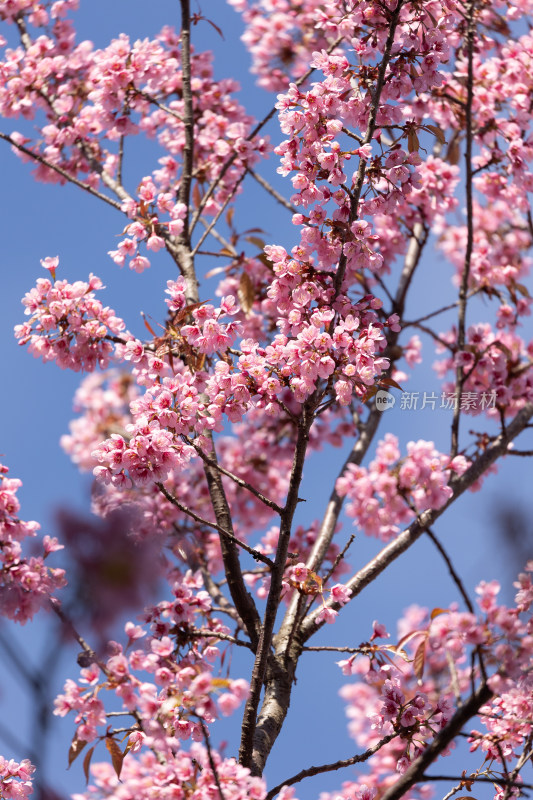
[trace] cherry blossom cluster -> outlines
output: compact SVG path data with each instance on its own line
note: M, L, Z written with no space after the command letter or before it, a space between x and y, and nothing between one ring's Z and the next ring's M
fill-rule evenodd
M492 298L500 300L497 328L520 325L520 317L530 315L531 300L525 286L521 283L530 271L531 259L527 252L531 245L532 239L524 218L515 208L502 199L499 190L492 192L487 185L484 193L488 202L484 207L477 201L474 205L474 244L469 277L470 289L482 291ZM458 255L466 243L467 231L465 227L450 226L443 229L439 245L449 261L460 271L464 265ZM503 189L505 184L497 173L485 173L486 183L491 183Z
M382 5L377 2L355 0L341 7L331 0L324 2L309 0L297 4L281 0L230 0L231 5L242 14L246 27L242 39L251 52L253 59L253 71L259 75L258 84L275 92L286 87L290 76L298 77L307 71L314 51L330 48L340 38L353 47L362 61L372 61L385 42L388 27L387 12L394 10L394 4ZM421 90L424 80L447 55L447 34L451 34L457 13L454 3L437 1L424 4L424 13L416 3L405 3L402 11L398 50L403 46L407 52L417 56L416 89ZM452 35L452 44L456 43L456 35Z
M265 356L277 369L277 374L283 377L292 373L290 385L298 401L302 402L316 389L319 378L332 380L337 401L342 405L348 405L353 395L363 397L367 388L388 368L390 362L379 354L385 347L384 324L377 316L383 302L372 295L366 295L354 304L344 295L335 298L329 275L321 273L304 261L306 254L303 246L294 248L292 259L281 246L268 246L265 251L274 264L275 278L268 293L270 299L275 302L280 315L278 323L281 332L266 349ZM384 323L398 330L398 316L393 316Z
M138 396L138 390L134 383L130 374L115 370L99 373L92 373L84 378L74 396L74 409L83 415L69 423L70 432L61 437L61 445L76 465L84 471L91 470L98 464L91 454L101 442L102 436L113 431L124 431L126 424L130 422L129 403Z
M495 332L488 322L470 326L467 330L464 349L437 362L435 368L439 377L445 377L447 372L461 366L466 377L463 386L464 391L482 394L496 392L496 406L484 409L488 416L497 416L501 409L507 415L512 415L533 397L533 373L532 369L533 347L531 343L527 344L513 330L509 331L499 330ZM483 412L483 404L473 404L466 407L464 411L475 415ZM456 331L441 335L441 340L449 343L452 348L456 340ZM442 386L445 391L453 392L455 384L448 382Z
M454 608L434 610L429 617L427 610L416 606L410 607L398 625L398 645L378 644L377 639L390 637L385 627L374 622L374 633L369 642L360 648L363 655L356 655L338 662L344 674L361 676L364 680L344 686L340 693L347 703L350 733L361 746L372 746L387 734L395 732L397 736L382 747L370 761L371 773L358 779L371 786L386 787L395 781L394 773L402 772L454 714L454 692L470 692L472 676L471 651L482 653L484 668L494 695L490 703L480 709L479 716L486 728L484 733L474 730L470 734L471 750L479 749L500 770L503 759L517 759L531 730L531 681L530 668L533 644L530 609L533 598L530 563L517 584L516 606L511 608L498 604L497 597L500 588L497 582L482 583L477 587L479 613L461 612ZM483 674L476 669L476 678Z
M111 655L104 661L82 669L79 684L69 679L55 702L55 715L64 716L74 710L77 740L89 742L105 735L97 730L106 725L107 719L102 698L104 689L113 692L120 700L125 711L134 714L136 722L132 729L131 749L138 750L141 746L153 748L170 756L188 739L203 740L202 722L211 724L221 713L226 716L232 713L248 695L248 685L245 680L217 677L213 672L213 662L220 656L218 636L228 636L229 630L211 615L212 600L203 588L200 574L189 571L184 575L174 573L173 600L160 602L157 606L145 610L144 619L150 626L149 634L142 625L127 623L125 628L129 643L126 650L118 643L110 643ZM133 649L144 637L144 648ZM154 676L152 681L146 679L147 673Z
M215 751L211 751L217 771L214 775L206 748L199 743L194 743L189 751L179 750L167 756L162 764L155 753L145 749L139 756L130 755L125 759L119 780L113 767L108 763L97 763L92 768L93 782L88 792L75 795L75 800L109 800L113 798L127 800L150 800L155 797L185 797L189 800L203 800L207 797L217 797L219 793L218 785L223 787L224 797L230 800L265 800L266 788L264 779L251 776L249 770L239 765L234 758L224 758Z
M2 615L23 624L32 618L39 609L47 605L53 594L66 583L63 569L46 567L44 560L48 555L62 548L56 539L46 535L43 539L43 556L25 557L22 552L22 542L29 537L35 537L40 527L37 522L24 522L17 517L20 505L16 494L22 483L19 479L7 478L8 468L0 464L0 604Z
M336 377L333 389L340 405L348 405L353 395L362 396L388 366L389 361L378 354L386 343L375 309L380 309L381 302L369 295L354 305L342 296L337 302L339 321L330 334L328 330L336 312L324 304L332 291L321 293L321 306L313 305L316 294L310 281L303 284L299 262L289 260L283 248L269 248L269 253L276 263L277 279L272 288L271 298L285 308L284 298L290 296L296 307L288 319L280 321L283 331L264 349L252 340L241 340L241 354L235 363L229 358L217 361L210 375L177 365L174 376L158 378L144 395L130 404L135 422L127 426L128 442L119 434L114 434L95 450L94 456L100 463L95 472L97 477L116 486L142 485L151 480L166 480L170 471L180 468L194 456L194 450L182 437L203 435L210 430L222 430L224 416L232 422L238 422L256 404L277 415L279 407L278 397L284 387L289 387L299 403L315 391L319 381ZM206 304L190 309L194 324L179 326L173 334L179 353L180 341L185 343L185 356L193 353L208 354L228 349L238 331L236 323L219 324L219 315L235 313L234 297L222 298L220 309ZM183 279L170 283L170 308L179 316L186 310ZM117 351L140 365L147 357L140 341L129 341L122 350L119 344ZM387 322L396 327L396 318Z
M45 361L55 361L59 367L80 371L93 371L96 367L107 368L113 349L113 338L124 331L125 325L121 319L115 316L115 312L95 298L94 292L104 288L99 278L91 274L88 282L78 281L70 284L65 280L38 279L35 287L21 300L26 309L24 313L30 317L29 321L15 327L15 335L21 345L29 344L29 352ZM44 259L43 265L52 272L54 278L58 262L57 258Z
M309 527L297 526L291 536L288 547L290 558L285 570L283 586L283 598L287 603L293 595L293 590L306 595L311 599L315 597L323 597L323 592L329 591L333 600L339 599L342 605L346 602L349 596L346 589L340 584L324 590L321 577L308 569L304 562L308 559L319 532L320 523L315 520ZM336 543L332 542L328 548L324 564L333 580L350 570L343 560L338 558L340 550ZM260 543L255 546L256 551L273 557L276 552L279 536L279 526L272 526L262 537ZM270 585L270 575L251 574L246 576L246 583L254 588L259 598L263 598L267 596Z
M337 480L336 491L350 500L346 512L366 534L388 541L396 536L405 525L409 524L416 514L431 508L440 509L452 495L452 488L448 485L452 474L461 475L469 465L464 456L457 456L452 459L436 450L433 443L421 440L407 444L407 455L402 458L397 437L389 433L377 445L375 458L367 468L349 463L344 474Z
M264 800L265 783L209 746L208 727L220 715L231 715L249 694L246 681L223 676L214 666L235 635L213 615L224 596L215 580L225 567L204 465L216 457L234 529L242 542L266 529L256 550L271 557L277 552L279 533L272 509L287 502L303 420L317 415L307 433L309 451L357 437L374 391L401 378L395 363L403 356L410 368L420 360L420 338L398 345L406 291L430 230L441 235L439 246L460 276L468 269L468 292L496 303L495 330L487 323L470 327L459 345L455 329L437 338L448 354L437 367L441 378L461 367L465 392L498 393L494 415L513 414L533 398L533 348L515 334L532 303L525 285L531 242L533 38L529 33L507 42L506 26L533 11L533 0L499 1L476 8L476 39L469 65L465 9L453 0L228 0L242 14L260 85L275 90L283 140L275 149L281 175L290 177L296 245L286 247L247 237L261 252L249 258L224 207L232 203L248 170L268 152L267 140L252 133L252 120L235 100L236 81L214 79L210 54L193 52L191 62L192 117L190 121L181 36L166 27L156 38L133 42L124 34L97 51L90 42L77 43L69 15L78 1L3 0L0 14L19 46L0 39L0 115L32 124L32 135L10 134L20 158L34 162L38 180L64 182L71 178L118 208L128 220L111 259L140 273L151 265L148 254L166 250L186 276L167 282L168 317L160 335L142 343L93 294L103 286L97 277L71 284L56 280L57 257L42 261L52 280L40 280L23 301L30 321L16 328L17 339L43 360L90 373L75 398L81 416L61 442L74 461L97 477L92 506L101 517L120 507L132 507L132 534L150 539L184 568L164 567L172 598L146 609L138 624L126 624L127 647L112 641L104 657L91 652L78 681L69 680L56 702L56 715L74 714L77 745L93 742L119 752L121 766L95 765L89 797ZM339 662L344 674L363 677L343 689L353 737L364 750L391 736L368 763L368 774L346 783L339 798L370 800L391 786L451 718L458 698L487 678L493 697L479 714L483 730L470 731L470 745L497 765L520 756L531 733L533 627L527 616L533 597L530 566L519 578L516 608L499 605L495 582L478 586L480 613L412 608L400 623L397 645L379 643L389 635L379 622L358 655ZM336 485L337 496L348 499L347 512L365 533L389 542L424 509L442 509L452 497L451 479L469 467L463 454L450 458L425 441L410 442L403 457L396 437L387 433L368 468L349 463ZM45 569L43 558L23 559L20 542L39 526L18 521L17 482L3 477L0 487L1 601L7 615L24 623L64 581L62 571ZM316 522L293 528L280 599L315 608L315 624L332 623L352 595L338 578L347 568L336 543L330 541L320 567L307 567L321 528ZM199 302L189 269L200 248L197 224L205 213L230 229L229 243L213 228L222 251L202 255L228 258L229 265L210 269L207 278L222 273L217 304ZM164 151L155 169L141 169L131 192L122 184L127 138L143 134ZM456 224L461 155L472 117L474 214ZM18 798L29 794L30 764L0 761L0 793ZM271 574L261 566L242 574L261 602L268 596ZM126 730L112 732L105 695L129 717ZM107 368L112 355L131 371L94 375L96 367ZM406 255L397 296L387 283ZM423 786L405 794L406 799L429 795ZM45 536L45 556L60 546ZM293 83L311 66L311 82Z
M99 466L98 455L102 437L113 433L128 438L126 427L134 422L128 405L140 396L130 375L113 370L100 375L93 373L84 379L75 397L75 407L82 415L70 423L70 433L62 437L60 444L82 470L90 471ZM268 416L262 428L253 417L261 411L252 411L235 429L236 437L222 435L217 440L217 456L224 467L255 486L276 502L283 502L290 474L292 430L288 423ZM104 518L112 511L127 506L132 512L132 535L143 537L169 534L171 547L177 525L190 535L194 532L202 541L207 562L214 572L220 565L220 549L217 536L200 525L195 526L179 509L168 503L153 483L129 489L100 484L93 496L93 511ZM212 513L200 458L189 462L186 476L179 468L170 472L165 485L169 492L180 499L183 505L210 520ZM269 522L273 512L251 494L244 492L232 481L226 483L226 493L234 521L247 532ZM267 453L275 440L279 449L275 461L268 459ZM313 439L314 446L319 447L321 434L330 435L325 424ZM239 438L248 444L244 451L238 443Z
M138 251L142 241L151 252L160 250L168 239L181 234L186 206L176 201L176 189L181 179L181 162L185 146L184 102L182 94L181 38L168 26L153 40L131 41L123 34L106 48L97 51L87 40L76 46L72 22L61 17L77 3L55 3L49 13L46 3L14 4L14 9L3 13L17 24L22 43L19 47L7 49L0 63L0 112L3 116L37 119L40 136L35 141L15 131L11 140L35 154L39 162L34 172L38 180L65 183L65 172L83 181L94 189L102 184L118 196L123 212L133 221L125 227L126 236L110 254L121 267L128 258L130 268L140 273L151 265L148 257ZM267 140L258 136L250 138L252 120L231 95L240 88L233 79L214 80L210 53L193 53L191 61L194 127L194 168L199 196L206 185L217 178L217 189L204 205L206 214L213 214L237 191L246 169L267 153ZM166 154L159 159L160 166L142 179L134 196L128 193L120 183L121 156L112 143L139 133L158 140ZM31 160L30 155L14 148L23 160ZM56 20L49 29L50 16Z
M12 759L8 760L0 755L0 796L6 800L25 800L33 791L32 778L35 768L27 759L17 762Z

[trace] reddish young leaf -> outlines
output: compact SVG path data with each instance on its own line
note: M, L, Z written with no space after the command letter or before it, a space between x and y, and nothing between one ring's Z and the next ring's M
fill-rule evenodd
M88 741L82 740L77 738L77 735L75 735L70 746L68 754L68 769L85 747Z
M415 630L403 636L397 643L396 647L399 648L403 646L409 641L417 636L423 635L421 636L427 637L428 633L427 630Z
M255 296L253 284L249 276L246 272L243 272L240 277L238 291L238 298L241 306L246 315L248 315L252 309Z
M423 675L425 664L425 659L427 640L426 636L418 646L416 650L413 662L413 666L414 672L418 680L421 681Z
M84 758L83 763L83 767L84 773L86 780L87 785L89 781L89 775L90 763L96 746L92 746L87 752Z
M403 392L404 391L403 389L393 378L389 377L385 377L379 380L379 385L383 386L391 386Z
M106 736L105 741L106 747L111 756L112 765L119 779L120 777L124 758L124 754L118 744L112 736Z

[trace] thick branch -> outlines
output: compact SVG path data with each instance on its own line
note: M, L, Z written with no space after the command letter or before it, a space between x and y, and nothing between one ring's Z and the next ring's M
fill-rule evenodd
M280 530L274 565L271 575L271 581L256 658L251 676L250 693L244 712L239 760L245 766L249 766L253 774L258 775L262 773L268 755L279 730L272 736L262 727L257 726L256 719L260 696L269 659L276 616L280 600L283 575L287 560L288 548L293 518L298 502L298 494L301 483L310 430L314 417L309 402L302 410L286 502L281 515Z
M185 143L184 147L181 179L178 196L178 200L188 208L183 236L183 242L190 243L189 218L189 207L193 168L194 146L194 121L193 100L191 84L190 32L190 9L189 0L180 0L182 17L181 40L182 87L184 111L183 115Z
M466 177L466 186L467 239L464 265L458 299L459 301L457 343L457 354L463 349L465 341L465 330L468 290L474 241L473 181L472 166L473 132L473 118L472 113L474 93L474 72L475 16L475 0L471 0L468 4L468 24L466 41L467 49L467 95L465 111L466 139L465 155ZM457 403L454 409L451 431L451 453L452 457L457 454L459 446L459 426L461 411L461 404ZM462 364L458 364L456 371L456 395L460 397L466 379Z
M244 624L254 649L258 644L261 627L260 619L253 599L244 582L236 543L223 534L220 538L220 544L226 578L231 596L237 610ZM206 476L211 502L217 523L225 530L233 534L233 526L229 507L220 474L215 467L204 464L204 472Z

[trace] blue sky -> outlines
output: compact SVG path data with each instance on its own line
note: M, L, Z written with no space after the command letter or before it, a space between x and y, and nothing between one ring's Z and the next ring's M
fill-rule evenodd
M143 336L140 310L157 319L164 318L163 292L167 279L176 277L174 265L162 253L153 259L153 267L141 276L115 266L107 255L124 225L120 215L74 188L34 183L29 170L1 143L0 154L2 174L0 329L2 380L0 395L0 453L12 476L23 480L21 518L39 520L45 533L54 534L54 513L62 505L82 510L89 506L90 477L80 476L58 445L72 415L72 397L81 377L33 359L13 340L13 326L24 319L20 299L44 273L38 261L45 256L60 255L61 277L84 279L94 271L107 285L105 300L138 336ZM339 657L319 653L300 670L286 729L273 754L267 773L274 784L305 766L352 755L355 748L345 734L344 709L337 692L343 678L334 663ZM505 553L499 547L493 524L494 510L501 501L532 506L524 491L529 484L522 459L508 460L484 496L466 496L436 527L470 588L480 579L502 578L509 585ZM430 607L446 605L458 596L429 541L420 541L404 561L397 563L362 595L363 611L343 615L338 623L323 632L321 643L356 645L369 636L371 621L377 618L393 630L399 609L416 602ZM99 47L124 30L133 38L154 36L165 23L179 26L179 3L162 0L149 4L135 0L83 0L76 16L79 39L90 39ZM202 0L201 11L224 31L224 42L205 21L192 30L196 48L216 51L215 75L236 77L243 86L241 101L258 119L272 106L272 98L256 87L248 71L249 58L239 41L241 19L220 0ZM408 411L398 407L384 415L379 432L394 431L404 443L411 439L432 439L444 451L449 440L450 413L438 410ZM242 228L257 224L265 229L268 242L292 246L296 234L287 213L266 200L255 188L238 206ZM336 475L345 452L316 453L305 477L304 494L308 499L298 522L309 522L321 513L331 485L323 477ZM65 772L66 752L74 728L68 718L54 727L46 780L66 791L80 790L84 783L80 764ZM31 735L31 712L19 680L3 665L0 693L3 722L24 740ZM427 298L451 294L451 270L435 255L428 257L424 273L416 280L411 308L427 307ZM41 615L33 626L15 630L9 623L1 628L29 662L38 663L50 637L47 619ZM347 771L303 783L296 793L303 800L317 797L320 790L335 788L351 775ZM408 383L407 390L432 391L439 387L431 369L424 368ZM363 565L380 547L359 534L352 563ZM66 677L76 677L77 669L70 649L66 646L55 681L58 690ZM239 712L217 736L228 740L227 753L236 752ZM273 154L260 170L288 194L291 185L274 174L278 161ZM0 753L19 758L27 754L3 745L0 731ZM138 180L153 167L148 159L131 175ZM26 129L16 121L5 121L1 130ZM233 658L246 677L248 666L238 653ZM275 121L268 128L274 142L277 134ZM148 152L139 148L140 161Z

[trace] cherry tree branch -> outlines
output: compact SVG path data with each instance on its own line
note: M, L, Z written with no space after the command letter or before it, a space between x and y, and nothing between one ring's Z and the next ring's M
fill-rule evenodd
M207 751L209 763L218 792L220 800L226 800L226 798L222 788L218 771L213 755L209 736L209 732L203 718L199 715L195 715L199 721Z
M209 465L212 466L225 476L233 481L242 488L244 488L256 497L263 503L277 513L281 513L282 509L273 501L268 499L258 490L249 483L223 467L217 462L210 458L196 443L193 439L184 436L185 441L193 447L204 462Z
M191 225L191 234L194 229L201 215L203 210L215 191L222 179L237 157L237 153L233 153L226 161L222 167L220 172L210 185L201 200L193 218ZM276 112L277 108L275 104L246 138L247 142L253 140L255 137L272 118ZM297 87L301 85L315 72L315 68L311 68L294 82ZM339 44L344 38L340 35L326 52L331 53Z
M314 572L318 570L323 562L333 538L341 510L345 499L336 492L335 481L321 525L312 549L306 564L307 568ZM339 477L343 475L350 464L360 465L366 455L378 427L381 417L381 413L374 404L365 423L361 427L359 438L355 442L349 455L339 472ZM287 637L294 628L298 606L298 596L294 595L291 599L278 635L279 638Z
M245 626L237 611L230 601L225 596L222 592L219 586L213 579L205 563L203 563L201 569L202 577L205 588L214 602L218 604L217 610L226 614L237 623L238 627L245 631Z
M298 209L288 201L267 181L260 175L251 168L247 166L247 173L273 197L280 204L292 213L298 213Z
M475 613L474 607L461 579L455 569L451 559L440 541L431 529L426 527L426 533L433 543L441 555L447 566L450 574L462 597L468 610L473 614Z
M205 240L217 223L231 201L232 201L236 194L240 185L246 176L247 172L244 172L236 182L231 192L222 205L213 219L208 225L200 237L192 252L192 256L196 255L199 249Z
M286 565L289 542L293 518L299 499L299 488L301 483L310 430L314 419L312 408L313 395L302 408L288 489L286 502L281 514L279 535L276 553L256 657L251 678L249 695L244 712L239 760L244 766L248 766L253 774L260 775L274 741L281 727L282 721L277 715L276 720L266 711L261 726L257 725L257 714L262 686L265 678L272 640L275 621L281 595L283 573ZM284 707L283 719L288 709L288 701ZM263 711L268 699L265 694Z
M270 790L266 796L265 800L272 800L280 791L283 787L293 785L301 781L306 778L332 771L336 771L368 760L372 756L379 751L382 747L393 739L398 734L394 733L386 736L363 753L346 759L341 759L335 762L319 766L315 766L302 770L298 773L290 778L285 780Z
M529 784L516 781L517 782L509 782L504 778L495 779L490 777L478 776L471 774L467 776L439 775L433 775L425 774L421 776L421 780L427 781L444 782L455 781L460 782L465 781L475 783L490 783L493 787L495 782L504 785L508 785L526 789L533 789L533 784ZM463 788L460 784L459 788Z
M190 196L193 175L194 135L193 100L191 81L190 42L190 0L180 0L182 17L181 47L182 89L184 101L184 114L185 146L178 199L187 206L187 214L184 229L179 237L167 237L165 242L167 249L175 260L186 281L187 302L194 303L199 302L198 282L191 245ZM257 645L261 625L259 615L253 599L244 582L237 547L243 544L234 536L231 514L220 473L216 467L204 463L204 473L206 477L211 503L220 535L220 544L225 573L229 589L235 608L243 622L253 647ZM213 461L217 461L212 435L209 435L214 454ZM253 548L243 547L253 554ZM259 560L264 561L266 557L261 554Z
M402 9L405 0L398 0L395 9L390 15L390 21L389 30L378 72L378 76L372 98L366 132L363 138L363 145L370 143L372 139L377 126L376 122L382 90L385 83L385 75L390 59L396 31L399 22ZM359 202L366 172L366 163L365 159L360 159L354 187L352 192L350 214L350 224L357 218ZM347 257L342 253L334 280L335 295L337 295L341 289L347 267Z
M467 238L465 258L458 299L459 303L458 318L457 345L456 352L458 353L463 349L465 342L465 328L469 281L474 243L473 181L472 169L473 131L474 70L475 18L475 12L476 0L469 0L467 15L467 33L466 37L467 55L467 96L465 108L466 142L465 150L466 182L465 188L466 196L467 230ZM461 413L461 406L458 402L454 409L451 431L451 456L455 457L459 448L459 425ZM456 393L460 398L466 378L464 372L463 365L459 363L456 369Z
M428 240L429 236L429 229L423 224L418 222L414 225L412 234L410 238L408 247L401 275L398 284L394 305L394 310L402 316L408 290L413 276L422 255L424 247Z
M222 641L226 641L232 644L251 650L253 649L250 643L237 638L228 634L209 630L210 629L195 629L191 630L187 630L187 636L198 638L203 638L207 639L212 638L218 639Z
M351 593L351 601L395 560L413 544L461 495L477 481L496 460L507 452L509 445L527 425L533 414L533 403L527 403L516 415L510 424L487 446L485 450L462 475L452 479L449 484L453 491L452 497L439 509L429 509L423 512L401 533L364 567L355 574L346 584ZM302 623L299 634L303 643L325 623L315 621L320 610L318 609ZM339 603L329 602L325 604L335 610L340 608Z
M411 788L420 781L427 768L448 746L462 729L465 724L477 713L480 708L490 700L493 694L487 684L482 684L461 707L457 710L448 723L422 753L398 779L394 785L382 794L381 800L398 800Z
M46 158L13 140L12 137L0 131L0 138L33 160L57 173L67 181L77 186L92 195L103 201L117 210L121 211L121 204L82 181L69 173L61 167L52 163Z
M232 533L221 526L202 517L179 501L176 497L171 494L162 483L156 482L156 486L169 502L198 523L214 529L221 535L247 552L257 561L261 561L272 569L274 564L268 557L248 545L237 537Z
M193 169L194 147L194 118L193 99L191 83L190 21L190 5L189 0L180 0L181 10L181 52L182 88L184 111L183 117L185 142L183 153L183 161L181 179L178 194L178 201L184 204L187 208L187 213L183 235L184 241L190 243L189 214L190 197Z

